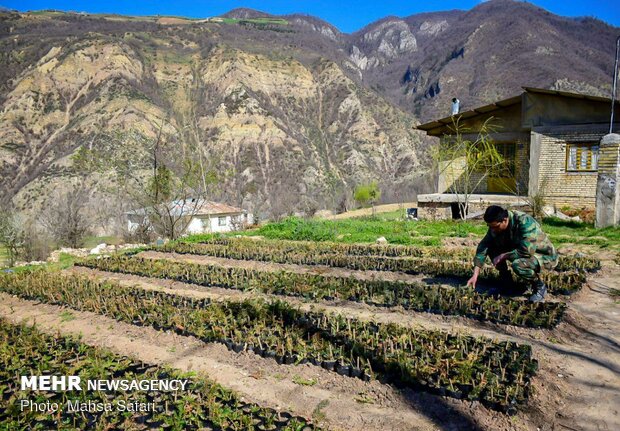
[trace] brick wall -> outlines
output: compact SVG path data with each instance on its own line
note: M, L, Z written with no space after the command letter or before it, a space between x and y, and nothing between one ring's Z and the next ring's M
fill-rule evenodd
M594 208L596 199L597 172L566 172L566 155L568 143L593 142L599 142L605 132L599 131L579 131L577 127L569 130L565 129L554 130L549 129L535 132L531 134L539 133L540 145L538 180L538 184L542 186L546 179L546 187L547 203L559 206L566 205L576 207L587 207Z

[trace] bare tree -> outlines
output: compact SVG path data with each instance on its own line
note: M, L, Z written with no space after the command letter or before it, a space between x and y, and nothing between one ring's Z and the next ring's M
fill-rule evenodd
M65 191L60 191L53 194L48 200L45 209L40 217L40 222L56 243L63 246L67 246L75 248L82 246L85 238L88 234L92 226L91 220L87 214L86 210L88 207L90 199L90 193L83 182L78 182Z
M456 196L460 214L462 219L466 217L471 196L486 179L492 173L505 168L504 159L490 139L490 134L493 130L491 118L485 121L477 133L475 139L466 139L464 135L471 131L460 123L460 117L453 117L452 135L445 135L433 154L433 158L438 167L440 175L444 174L451 179L447 189Z
M133 218L130 232L124 232L129 236L139 236L146 240L152 235L174 239L185 233L193 217L206 200L218 178L211 164L207 162L197 148L182 136L179 143L175 129L164 119L157 126L157 131L155 137L148 137L136 131L118 133L102 136L105 143L95 148L81 149L74 159L74 164L84 170L94 170L102 172L112 172L116 187L121 193L117 198L127 202L119 207L125 209L123 216Z

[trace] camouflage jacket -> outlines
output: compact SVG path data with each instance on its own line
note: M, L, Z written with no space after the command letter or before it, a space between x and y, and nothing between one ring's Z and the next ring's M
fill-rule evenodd
M554 267L557 262L557 252L547 236L542 230L540 225L534 218L527 214L519 211L508 211L509 215L509 223L507 229L503 232L496 234L489 229L487 233L478 246L474 260L474 266L482 267L487 255L491 257L505 252L509 253L507 260L512 261L521 258L528 258L534 256L539 262L541 268Z

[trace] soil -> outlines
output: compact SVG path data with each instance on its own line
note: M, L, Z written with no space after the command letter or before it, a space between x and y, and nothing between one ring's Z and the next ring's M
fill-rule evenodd
M169 364L176 368L203 372L226 387L230 387L248 400L316 419L330 429L365 430L428 430L432 429L453 430L620 430L620 333L620 304L610 296L610 288L620 289L620 268L613 263L589 280L588 286L570 298L568 311L564 321L554 330L529 329L473 321L469 319L379 308L347 301L314 303L291 298L284 299L305 309L322 308L362 319L395 322L417 328L450 330L498 339L508 339L531 344L541 367L533 380L533 390L528 405L511 418L477 404L396 388L378 381L366 382L341 376L310 365L297 366L283 365L248 353L236 354L217 344L205 344L193 338L125 324L91 313L72 311L73 321L61 316L62 308L0 295L0 314L14 321L35 320L40 328L51 333L82 334L83 342L107 347L119 353L130 355L147 362ZM72 271L114 280L143 289L155 289L183 295L221 299L267 296L228 289L209 288L171 281L108 273L75 267ZM284 269L337 275L415 280L420 277L385 272L353 271L338 268L308 267L258 262L235 261L200 256L166 255L165 258L224 265L249 266L266 270ZM297 377L318 382L310 387L294 383ZM141 257L162 258L162 253L142 253Z

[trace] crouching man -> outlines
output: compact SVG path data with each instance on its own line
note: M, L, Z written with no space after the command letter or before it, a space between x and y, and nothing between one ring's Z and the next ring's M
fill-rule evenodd
M513 279L507 264L510 263L512 270L518 279L531 286L532 293L529 299L532 303L543 301L546 293L546 286L540 277L541 269L551 270L557 265L558 255L554 247L535 219L528 214L518 211L509 211L499 206L492 205L487 208L484 215L484 219L488 227L486 235L478 245L474 262L475 267L473 275L466 284L475 288L480 271L487 256L492 260L494 266L500 271L500 286L499 293L510 293L514 288Z

